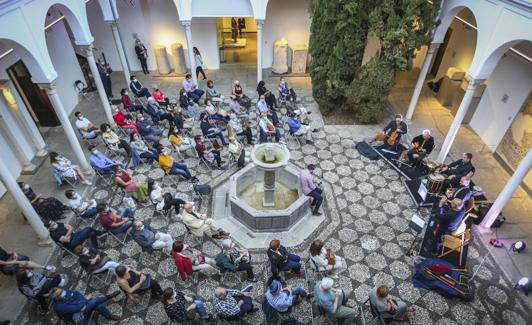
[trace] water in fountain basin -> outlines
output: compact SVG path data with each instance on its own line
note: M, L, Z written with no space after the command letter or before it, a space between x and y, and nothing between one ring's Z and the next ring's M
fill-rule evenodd
M264 187L264 182L257 182L247 187L238 193L238 197L245 201L247 204L257 210L282 210L287 208L294 202L299 198L297 190L289 188L281 183L277 182L274 195L274 199L275 207L263 207Z
M257 154L257 159L262 162L268 164L274 164L279 162L282 160L278 157L278 153L275 153L275 159L270 161L267 161L265 158L265 153L263 152L261 152Z

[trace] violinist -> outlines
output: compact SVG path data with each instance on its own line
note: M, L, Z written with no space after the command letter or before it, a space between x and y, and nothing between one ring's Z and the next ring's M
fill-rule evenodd
M407 133L408 129L407 125L403 120L402 114L395 114L395 120L391 121L386 125L382 131L382 134L386 137L387 141L384 141L391 147L396 147L400 142L402 135ZM394 141L390 141L391 139L395 139Z
M430 129L423 130L421 135L416 136L412 141L412 148L407 151L407 156L409 161L416 165L425 157L429 155L432 151L434 147L434 139L431 135Z
M447 177L444 186L445 189L450 186L454 187L458 187L461 178L464 176L471 178L475 170L471 162L472 158L472 153L464 153L461 159L455 161L448 165L442 165L437 168L435 172L442 174Z

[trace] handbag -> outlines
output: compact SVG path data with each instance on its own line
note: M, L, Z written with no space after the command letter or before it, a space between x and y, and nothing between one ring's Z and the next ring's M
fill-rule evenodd
M327 249L326 258L328 262L328 265L335 265L336 261L336 258L334 252L333 253L332 249Z
M212 141L213 148L217 150L221 148L221 147L217 140L215 139L213 140Z

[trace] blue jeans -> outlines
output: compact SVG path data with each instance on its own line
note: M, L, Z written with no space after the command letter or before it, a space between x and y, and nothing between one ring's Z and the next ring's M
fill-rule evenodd
M191 98L197 103L202 96L203 96L204 92L203 90L199 89L195 89L192 91L187 93L187 96Z
M98 213L97 208L98 207L92 207L94 208L89 208L85 210L81 215L80 213L80 217L85 218L89 218L93 217Z
M130 221L127 222L115 229L109 231L112 231L110 232L116 235L120 235L126 233L128 229L132 226L134 217L134 211L128 208L127 208L122 211L121 216L123 218L128 218Z
M65 245L72 249L79 245L83 244L87 239L91 239L91 243L94 248L98 248L97 236L101 233L95 229L91 227L86 227L81 230L72 234L71 242Z
M89 300L85 306L84 314L86 318L89 318L92 311L95 310L100 314L105 317L107 318L111 316L111 312L106 308L105 303L106 301L110 299L106 296L98 296Z
M208 317L208 313L204 304L201 300L194 299L193 303L196 305L196 309L195 310L198 315L202 318L206 318Z
M147 158L151 160L158 160L158 156L157 153L151 150L148 150L148 151L141 153L140 156L142 158Z
M240 312L234 317L241 318L246 314L246 313L251 311L253 308L253 302L251 297L240 295L236 295L238 296L234 296L237 302L244 301L244 302L240 307Z
M284 264L279 266L279 270L282 271L287 271L292 270L296 273L300 271L301 265L300 261L301 259L300 257L294 254L289 253L287 262Z
M230 116L224 116L220 114L213 114L215 115L210 115L210 118L213 120L218 120L222 121L226 124L229 123L230 118L228 117Z
M205 136L210 139L217 137L219 138L222 143L223 146L228 145L228 143L226 142L222 132L220 131L218 132L213 132L209 133L206 135Z
M261 129L263 128L259 128L260 130L260 135L259 137L260 143L264 143L267 142L267 133L266 133ZM279 142L280 138L281 137L280 132L278 128L277 129L276 127L274 136L276 142Z
M292 290L292 295L297 297L296 298L296 299L301 298L306 298L307 296L307 292L303 289L299 287L293 287ZM292 306L290 306L286 312L287 313L289 313L291 310ZM286 293L289 294L289 291L287 290L282 290Z
M169 174L175 174L183 176L188 180L189 180L193 177L192 176L186 165L174 162L170 171Z

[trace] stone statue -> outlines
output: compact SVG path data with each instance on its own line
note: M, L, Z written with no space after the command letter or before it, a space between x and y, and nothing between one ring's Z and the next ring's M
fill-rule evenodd
M285 37L281 39L274 42L274 48L273 59L272 72L278 74L283 74L288 72L288 42Z

